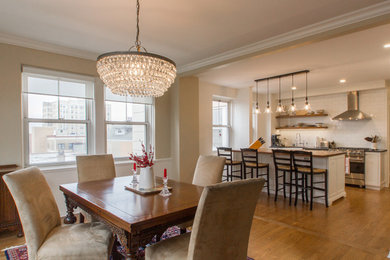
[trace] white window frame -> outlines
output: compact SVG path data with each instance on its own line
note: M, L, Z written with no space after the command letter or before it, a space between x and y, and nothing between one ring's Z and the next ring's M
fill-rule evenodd
M148 152L151 144L155 154L154 139L154 118L155 110L154 112L155 104L155 98L152 98L152 103L148 104L140 102L133 102L113 100L106 100L105 91L104 92L104 129L105 140L104 141L105 153L107 153L107 125L125 125L129 126L136 125L144 125L146 130L145 137L146 141L144 144ZM107 121L106 118L107 113L106 106L106 101L118 102L128 104L140 104L145 105L145 122L134 122L127 119L127 108L126 111L126 121ZM114 157L114 161L121 161L128 160L130 156ZM103 87L106 88L106 86Z
M26 89L28 82L28 77L32 77L45 78L54 80L61 81L74 82L86 84L86 85L94 90L94 77L77 74L56 71L26 66L22 66L22 102L23 124L23 138L24 160L23 164L26 166L35 166L42 167L49 166L74 165L75 161L62 162L30 163L29 140L29 124L34 122L39 123L68 123L85 124L87 129L86 133L87 149L87 154L95 154L95 131L94 118L95 112L94 103L94 94L92 99L85 98L86 104L86 116L85 120L66 119L60 118L60 109L58 109L58 119L44 119L28 118L28 93L23 90ZM42 95L53 96L58 98L63 97L70 97L58 94L37 94ZM73 96L70 98L78 98ZM60 101L58 105L60 107Z
M212 100L212 102L222 102L227 103L228 111L227 120L227 124L225 125L215 125L214 123L213 114L212 116L212 129L213 131L214 127L226 128L227 129L228 137L228 145L226 146L230 147L231 141L231 110L232 104L231 100L223 99L214 97ZM216 148L212 147L212 151L216 151L217 150ZM213 146L213 140L212 141L212 146ZM211 112L213 113L213 111ZM213 138L213 136L211 137Z

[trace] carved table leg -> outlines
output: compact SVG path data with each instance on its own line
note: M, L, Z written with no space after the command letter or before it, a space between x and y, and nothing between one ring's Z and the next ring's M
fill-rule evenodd
M64 223L67 224L72 224L76 222L76 218L74 214L73 213L75 206L73 206L69 200L67 195L65 194L64 193L65 198L65 202L67 210L67 214L65 218L64 219Z
M128 239L128 251L129 249L128 255L129 259L133 260L138 259L136 260L145 259L137 254L140 246L140 236L137 232L137 234L130 234L130 239Z

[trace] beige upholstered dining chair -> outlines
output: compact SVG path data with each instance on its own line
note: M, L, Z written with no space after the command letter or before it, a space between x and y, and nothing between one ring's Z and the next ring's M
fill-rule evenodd
M209 156L201 155L198 159L196 167L194 173L192 184L200 186L206 186L218 183L222 181L222 176L226 159L227 158L215 156Z
M108 179L115 178L116 176L114 160L112 154L103 154L101 155L94 155L78 156L76 157L78 177L78 182L82 182L93 181Z
M264 184L265 180L261 178L230 182L217 184L205 187L201 196L195 216L192 232L161 241L146 248L146 260L163 260L167 259L174 260L183 259L194 260L213 259L236 260L245 260L247 257L247 251L250 231L254 212L260 193Z
M84 259L109 259L114 239L110 230L103 224L99 223L77 224L65 226L61 226L61 220L56 202L48 184L43 175L37 167L30 167L2 176L15 201L24 231L28 252L28 257L30 260L49 259L65 259L69 260Z
M78 177L78 182L80 183L84 182L101 180L108 179L116 178L116 174L114 160L112 154L103 154L101 155L96 155L76 156L77 169ZM98 221L84 211L85 210L80 209L80 222L83 223L86 217L88 222Z
M211 185L222 182L222 176L226 159L225 157L213 156L209 156L201 155L198 159L196 167L194 173L192 184L204 187L205 186ZM186 228L192 226L193 221L188 221L177 226L180 228L182 234L186 232Z

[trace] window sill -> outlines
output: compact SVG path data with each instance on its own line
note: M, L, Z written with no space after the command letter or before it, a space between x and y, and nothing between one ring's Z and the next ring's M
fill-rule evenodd
M75 170L77 169L77 165L75 163L73 164L63 165L59 165L35 166L37 167L42 171L46 173L54 172L67 171L71 170ZM116 160L114 163L119 166L124 165L132 165L134 162L127 159L128 160ZM155 159L154 161L155 163L160 162L169 161L173 159L171 158L163 158L159 159Z

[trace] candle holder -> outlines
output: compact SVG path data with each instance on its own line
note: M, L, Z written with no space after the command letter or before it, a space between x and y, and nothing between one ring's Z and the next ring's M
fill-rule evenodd
M131 184L134 186L137 186L139 183L137 176L137 171L135 170L133 170L133 176Z
M171 195L172 194L169 190L167 185L168 181L168 179L169 178L165 177L163 179L163 188L159 194L160 196L167 197Z

